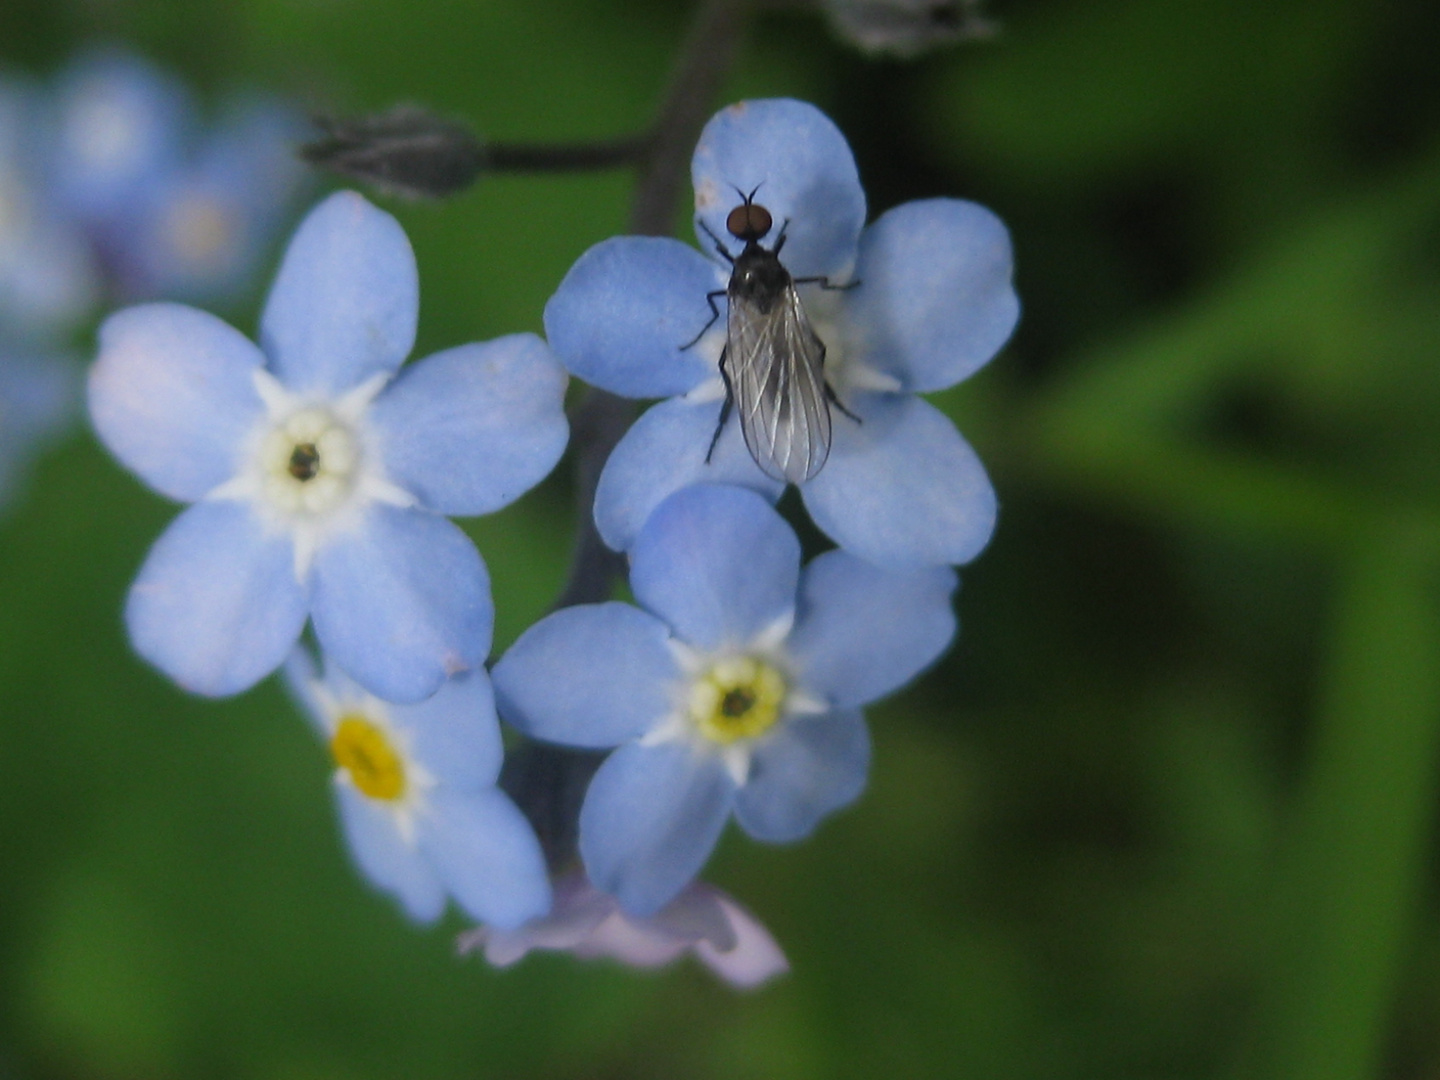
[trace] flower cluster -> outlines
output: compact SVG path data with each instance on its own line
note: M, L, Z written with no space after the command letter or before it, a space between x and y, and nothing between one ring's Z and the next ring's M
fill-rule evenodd
M68 339L102 299L170 297L227 301L242 291L303 180L288 145L297 120L276 101L253 96L233 101L218 126L203 128L184 86L134 56L116 51L94 51L77 58L46 87L11 73L0 73L0 476L14 478L44 437L62 428L78 395L76 370L64 355ZM10 485L0 479L0 499Z
M415 338L418 298L415 259L397 222L353 192L332 195L311 212L292 239L262 314L258 346L214 317L170 303L129 308L106 320L88 391L93 425L113 454L159 493L190 504L154 545L131 591L125 616L136 650L183 686L212 696L239 692L279 666L330 753L339 818L355 864L417 921L437 919L449 899L480 925L460 941L502 967L539 948L654 967L689 951L733 986L755 986L786 968L783 953L753 915L698 877L729 820L759 842L795 843L863 792L871 755L863 707L902 687L943 653L955 634L953 567L981 550L994 527L995 497L979 461L945 416L917 395L965 378L1003 345L1017 317L1005 228L982 207L946 199L903 205L865 228L865 200L844 138L814 107L783 99L734 105L711 120L694 155L699 251L677 241L623 236L583 254L545 309L548 340L521 333L404 363ZM593 511L600 536L626 555L634 602L561 607L530 627L486 673L493 613L484 561L447 516L492 513L520 496L553 469L569 438L562 404L568 372L622 396L666 398L641 416L605 465ZM804 562L797 533L772 504L789 480L835 548ZM552 770L502 772L501 720ZM299 641L308 622L322 656Z

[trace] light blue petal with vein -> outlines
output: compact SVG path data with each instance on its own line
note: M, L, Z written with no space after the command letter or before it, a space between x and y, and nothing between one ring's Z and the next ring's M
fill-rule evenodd
M724 288L729 275L688 245L666 237L614 237L587 250L571 268L546 306L544 320L548 341L567 368L587 382L621 396L639 398L666 397L684 393L716 373L713 354L708 360L700 350L683 348L700 334L712 317L706 294ZM721 315L717 323L723 333L724 295L716 299Z
M237 473L246 437L264 414L254 386L254 372L264 361L257 347L219 318L193 308L164 302L125 309L107 318L100 328L100 354L90 373L88 394L91 419L102 442L128 468L161 493L177 500L194 501Z
M418 313L418 274L411 246L398 222L354 192L337 192L309 212L291 240L262 314L260 343L277 376L293 391L331 397L355 386L378 372L391 373L398 369L413 347Z
M493 609L487 571L472 543L456 525L432 513L374 504L361 527L333 538L317 552L313 573L313 617L317 635L327 654L361 685L386 701L416 703L436 691L448 676L479 666L489 651L493 626Z
M709 121L702 133L692 161L697 223L702 220L735 256L744 246L726 231L727 214L755 189L754 202L769 209L774 226L762 245L770 249L788 220L781 260L795 277L840 274L855 258L857 241L866 216L865 198L851 150L837 127L813 105L790 99L744 101L723 109ZM715 244L697 225L697 237L706 252Z
M637 420L611 454L603 470L597 490L594 511L596 526L604 542L616 551L628 550L655 507L672 493L696 483L732 484L750 488L773 500L779 497L784 485L763 474L746 449L737 419L732 415L708 463L705 458L722 407L719 400L696 405L678 398L654 405Z
M775 843L790 843L807 837L823 817L855 800L866 786L871 744L862 714L857 710L843 710L832 713L789 718L772 737L755 748L749 781L736 795L736 818L744 830L759 840Z
M543 854L531 826L509 798L492 786L468 793L441 786L428 795L428 805L418 822L418 840L459 906L474 919L508 930L549 912L551 895Z
M550 742L590 748L607 748L643 735L667 715L673 707L671 689L682 675L668 644L669 631L659 619L627 604L613 602L569 607L554 612L527 630L493 668L493 678L501 717L523 733Z
M187 690L211 696L224 696L246 690L282 663L304 627L308 597L294 577L293 545L288 536L269 535L248 505L227 501L205 501L186 509L155 542L128 596L125 616L132 643L139 653Z
M385 805L364 795L348 784L336 783L335 788L336 801L348 850L361 871L377 887L396 896L409 916L418 922L433 922L442 914L445 904L445 892L439 875L421 849L403 840L393 814Z
M948 647L956 631L956 618L950 601L958 579L948 566L905 571L884 571L843 551L830 551L811 561L802 573L799 615L788 645L805 689L842 708L864 705L900 688L933 662Z
M640 533L631 552L630 586L641 605L668 623L682 642L710 651L724 645L743 645L794 610L802 549L793 531L763 497L747 489L728 486L700 485L683 489L660 504Z
M563 406L567 375L541 339L531 334L518 334L446 350L406 367L376 401L370 414L389 478L414 495L427 507L447 515L475 515L493 512L510 503L545 477L559 460L569 437Z
M866 560L891 569L965 563L981 552L993 532L997 510L995 492L978 458L947 417L925 401L909 396L863 395L850 404L864 422L858 425L844 416L836 416L832 450L825 468L802 488L803 499L816 525L845 549Z
M697 752L686 742L671 742L649 747L631 744L618 749L601 766L593 778L580 814L580 850L588 874L597 887L615 896L627 913L648 918L670 902L700 871L715 846L734 802L734 785L718 757Z
M990 360L1009 338L1019 317L1019 302L1013 287L1013 257L1007 229L993 213L975 203L950 199L908 202L883 214L861 237L857 276L862 284L844 294L845 317L852 329L849 347L855 359L895 376L909 390L921 392L945 388L967 377Z
M440 781L455 790L470 791L492 786L498 778L503 756L503 750L490 679L482 667L448 679L433 696L417 704L392 706L392 716L410 735L412 756Z

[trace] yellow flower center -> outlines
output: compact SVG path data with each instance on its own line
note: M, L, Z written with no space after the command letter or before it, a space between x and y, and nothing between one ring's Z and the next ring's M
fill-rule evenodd
M357 714L348 714L341 718L331 742L331 752L338 766L347 771L356 788L368 797L376 799L395 800L402 798L407 790L404 761L382 730L365 717Z
M689 712L699 731L713 741L727 745L742 739L752 739L764 734L780 719L787 691L783 677L773 666L752 657L745 656L725 659L716 663L694 681L691 688Z
M165 218L163 229L170 250L192 267L209 268L219 263L231 242L233 230L230 219L217 201L199 194L190 194L180 198L170 209Z

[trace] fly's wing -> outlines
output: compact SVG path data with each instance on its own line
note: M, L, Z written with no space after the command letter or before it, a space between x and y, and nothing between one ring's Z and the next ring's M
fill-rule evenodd
M789 286L767 314L745 299L730 299L728 321L727 369L746 446L763 472L775 479L799 485L817 474L827 459L831 441L831 419L823 372L825 348L806 317L796 288Z

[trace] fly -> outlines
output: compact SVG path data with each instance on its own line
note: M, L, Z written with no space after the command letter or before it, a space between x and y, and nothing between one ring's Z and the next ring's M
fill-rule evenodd
M708 464L732 410L737 408L745 444L760 469L773 479L798 484L813 478L825 464L830 450L832 433L831 404L858 423L860 419L843 406L824 377L825 348L806 315L795 285L813 283L835 289L854 287L858 282L835 286L825 277L793 278L778 258L786 240L784 224L770 250L759 243L773 228L773 217L765 207L753 202L754 190L726 216L726 230L745 245L739 256L732 255L703 221L699 223L733 271L726 289L706 294L713 316L685 349L695 345L720 315L715 300L723 294L728 301L727 339L718 364L726 395L705 459Z

